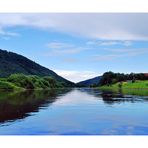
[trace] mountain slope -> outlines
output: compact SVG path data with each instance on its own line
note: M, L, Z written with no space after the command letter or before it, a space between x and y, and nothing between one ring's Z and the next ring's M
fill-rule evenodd
M101 77L102 76L99 76L97 77L83 81L76 83L76 86L81 87L88 87L98 85L100 81Z
M12 74L17 73L21 73L27 75L47 76L51 76L52 77L58 81L63 82L69 85L74 85L74 83L69 81L62 77L58 75L53 71L40 65L25 57L21 55L11 52L10 52L3 50L0 49L0 77L7 77Z

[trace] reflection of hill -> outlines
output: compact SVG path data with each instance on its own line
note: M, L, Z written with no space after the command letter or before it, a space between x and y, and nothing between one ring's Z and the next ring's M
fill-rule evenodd
M8 121L12 121L17 119L21 119L26 117L29 116L29 113L34 112L38 112L38 111L41 107L45 107L45 106L50 104L56 101L57 95L61 94L61 95L66 93L70 90L51 90L49 91L27 91L14 93L10 92L0 92L0 123L2 123Z

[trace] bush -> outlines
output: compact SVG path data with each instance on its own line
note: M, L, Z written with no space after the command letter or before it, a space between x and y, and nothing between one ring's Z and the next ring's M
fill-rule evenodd
M7 80L8 82L12 82L14 84L19 87L22 87L28 89L34 89L35 88L33 82L32 82L30 77L22 74L13 74L9 76Z
M56 82L57 84L56 80L50 77L46 76L47 77L43 77L44 81L46 81L49 85L51 88L55 88L56 86Z
M4 81L0 81L0 89L11 90L15 89L19 89L19 87L18 87L13 84L9 82Z
M9 77L4 79L0 79L0 81L4 81L12 84L17 87L19 87L27 89L44 89L55 88L64 87L64 83L60 82L58 82L54 79L50 77L46 76L47 77L41 77L33 75L16 74L15 74L10 75Z

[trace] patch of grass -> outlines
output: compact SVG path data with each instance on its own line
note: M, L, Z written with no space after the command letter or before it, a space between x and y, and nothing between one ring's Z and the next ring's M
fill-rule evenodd
M126 87L126 89L130 88L131 90L131 88L138 89L147 89L148 87L148 80L142 81L138 80L133 83L131 81L127 82L122 82L121 86L124 90ZM111 88L115 89L119 88L120 81L119 83L118 81L118 83L110 85L110 86L105 85L100 87L101 88L105 88L103 89L107 88Z
M148 80L143 81L137 80L139 81L136 81L133 83L129 81L130 82L123 82L120 88L119 85L120 83L119 82L115 84L108 86L106 85L99 87L99 89L104 90L110 90L117 93L119 92L124 94L135 95L144 96L148 96Z

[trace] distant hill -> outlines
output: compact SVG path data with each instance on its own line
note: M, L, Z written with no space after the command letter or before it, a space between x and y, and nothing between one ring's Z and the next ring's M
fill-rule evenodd
M76 86L81 87L86 87L95 86L99 84L101 77L102 76L99 76L97 77L83 81L76 83Z
M40 65L33 61L21 55L11 52L5 51L7 50L1 50L0 48L0 77L7 77L11 75L12 74L17 73L21 73L27 75L47 76L51 76L52 77L58 81L63 82L70 86L75 84L73 82L69 81L62 77L58 75L53 71Z

